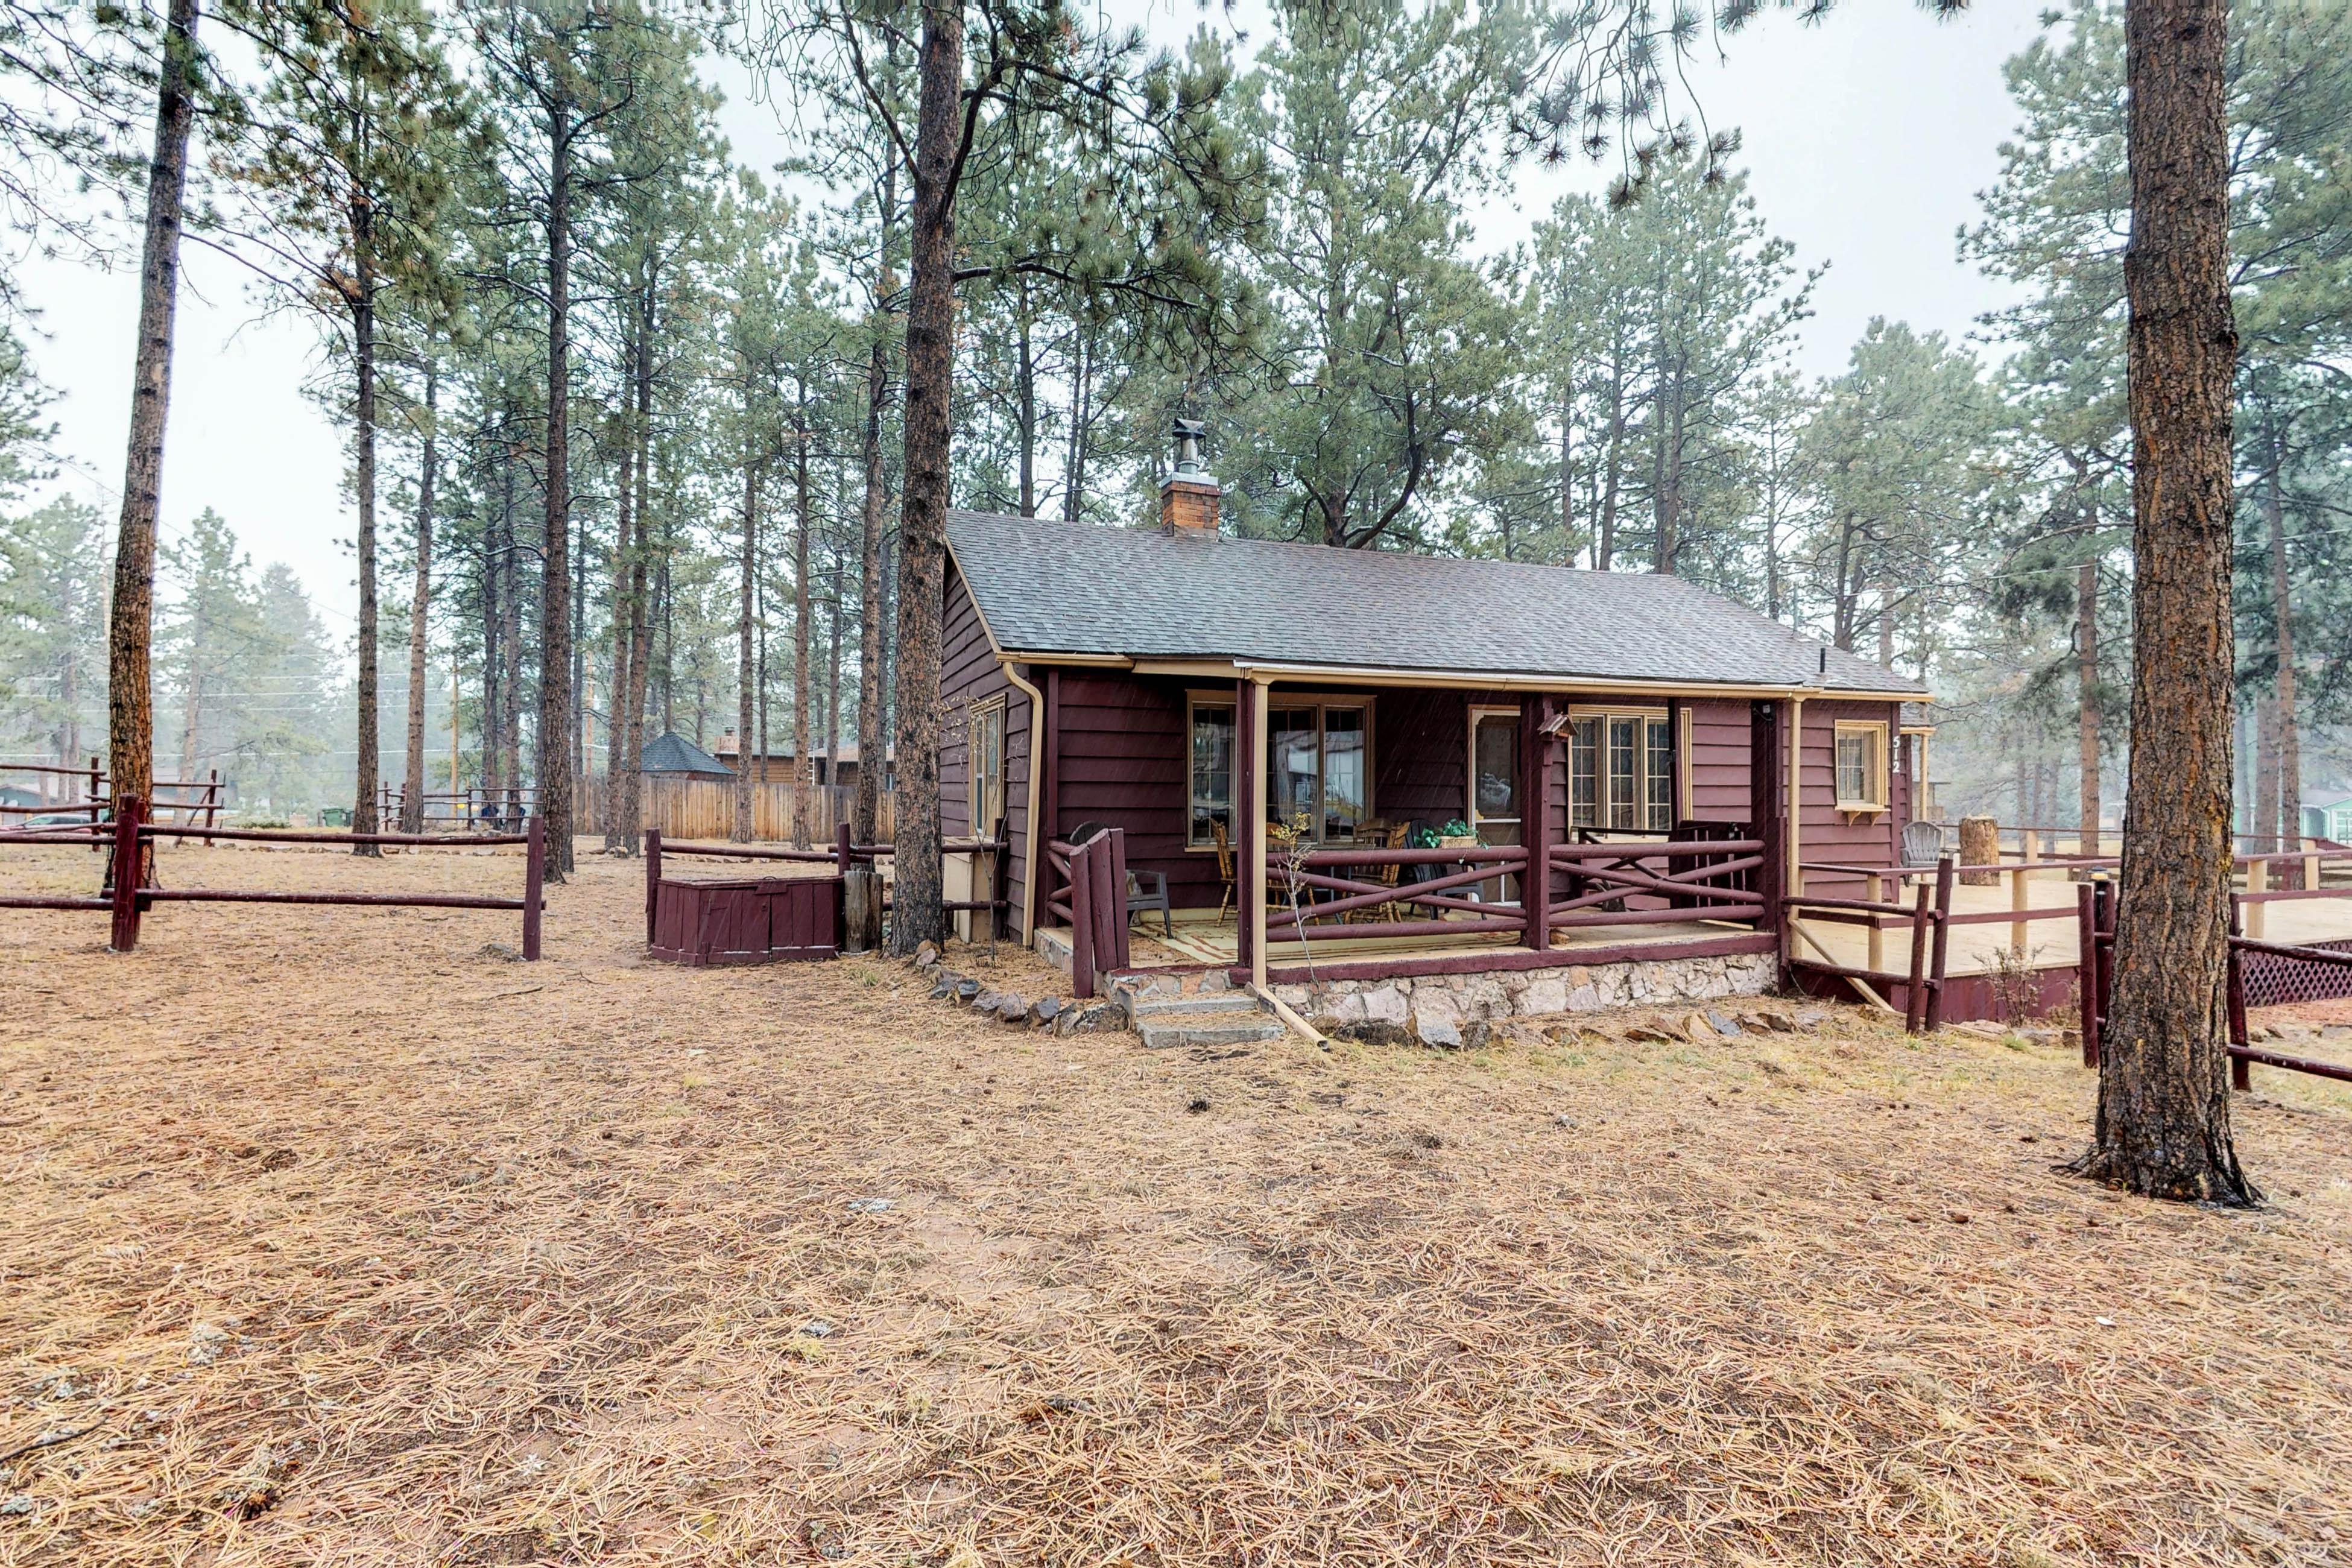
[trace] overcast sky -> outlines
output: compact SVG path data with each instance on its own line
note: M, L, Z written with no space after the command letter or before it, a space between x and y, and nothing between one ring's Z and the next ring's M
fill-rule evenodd
M1799 362L1809 374L1834 374L1870 317L1883 315L1960 337L2004 297L1999 287L1955 260L1955 229L1975 219L1977 196L1997 172L1997 146L2015 122L2000 65L2034 36L2037 8L2011 0L1982 3L1955 22L1937 22L1902 0L1846 0L1824 25L1811 27L1772 12L1693 79L1711 123L1739 127L1754 196L1771 228L1795 244L1800 266L1827 264ZM300 320L261 320L236 269L208 251L188 247L162 500L166 538L208 505L226 517L259 564L282 560L303 579L332 626L348 633L355 598L341 436L299 389L317 363L314 330ZM136 267L106 269L36 258L18 269L25 295L41 312L34 354L44 378L64 395L56 410L68 485L113 512L122 470L136 309ZM1499 250L1519 241L1565 189L1599 187L1591 172L1524 169L1477 215L1483 241ZM741 161L764 170L788 149L773 111L752 100L740 70L714 69L731 97L723 123ZM1201 22L1200 10L1163 1L1130 8L1157 38L1174 43Z

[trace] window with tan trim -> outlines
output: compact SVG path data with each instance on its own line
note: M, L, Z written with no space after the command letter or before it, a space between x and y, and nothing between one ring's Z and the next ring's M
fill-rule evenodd
M1862 721L1837 721L1834 729L1834 769L1835 807L1840 811L1877 812L1889 808L1887 728L1883 722Z
M1672 828L1677 752L1673 729L1664 710L1572 708L1569 718L1570 826L1604 830L1666 832Z
M968 830L975 838L987 836L1004 811L1004 700L1001 695L970 710L968 752L970 822Z

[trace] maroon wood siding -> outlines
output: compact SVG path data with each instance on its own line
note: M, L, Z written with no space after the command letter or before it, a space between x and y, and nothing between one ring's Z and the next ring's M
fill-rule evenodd
M1688 755L1685 770L1688 796L1680 814L1686 819L1712 822L1749 822L1749 784L1752 703L1746 699L1704 699L1688 701Z
M1027 805L1033 716L1029 699L1006 676L997 660L965 584L951 563L947 570L942 626L941 689L942 724L940 778L941 831L950 840L986 834L992 824L971 822L969 721L973 707L999 696L1004 697L1004 810L1013 847L1006 884L1014 905L1009 929L1024 936L1020 896L1029 849Z
M1834 729L1839 721L1866 721L1887 725L1886 744L1893 745L1900 705L1882 700L1815 698L1805 704L1803 717L1800 858L1809 864L1891 865L1899 862L1899 838L1903 818L1899 795L1887 811L1874 813L1841 813L1835 806ZM1807 891L1831 896L1858 895L1864 884L1860 877L1808 871L1805 880Z
M1214 857L1207 850L1188 854L1185 844L1188 790L1185 734L1186 685L1179 681L1138 678L1125 672L1080 668L1061 671L1055 837L1066 837L1084 823L1120 829L1125 836L1128 868L1165 874L1176 907L1216 906L1222 894Z

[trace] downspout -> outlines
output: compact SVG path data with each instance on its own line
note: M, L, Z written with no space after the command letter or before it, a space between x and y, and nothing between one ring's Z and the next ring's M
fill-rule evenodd
M1804 890L1801 847L1801 759L1804 698L1797 695L1790 700L1789 809L1787 837L1787 885L1790 895L1801 895Z
M1033 899L1036 867L1042 853L1037 824L1043 773L1036 749L1045 712L1042 691L1016 673L1013 661L1000 655L997 661L1007 680L1029 700L1030 710L1027 796L1024 820L1029 852L1024 856L1019 914L1023 946L1034 945L1034 932L1027 928L1034 908Z

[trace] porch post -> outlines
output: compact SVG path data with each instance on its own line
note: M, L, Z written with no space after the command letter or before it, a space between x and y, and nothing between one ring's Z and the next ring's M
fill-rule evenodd
M1551 843L1551 787L1556 741L1542 731L1556 707L1551 698L1530 695L1522 700L1520 725L1520 811L1523 844L1528 854L1528 865L1521 878L1521 900L1526 921L1526 945L1536 952L1547 952L1549 942L1549 900L1551 881L1549 855Z
M1266 982L1265 934L1266 856L1265 786L1267 762L1267 685L1253 676L1241 681L1236 727L1244 761L1236 788L1240 831L1235 837L1241 856L1237 943L1241 958L1249 969L1252 984L1262 987Z

